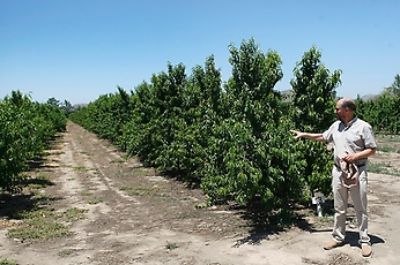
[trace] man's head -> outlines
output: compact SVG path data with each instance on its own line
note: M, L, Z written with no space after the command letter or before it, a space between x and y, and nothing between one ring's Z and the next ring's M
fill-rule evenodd
M353 119L355 114L354 115L356 108L355 102L352 99L348 98L341 98L343 99L339 99L336 104L336 114L339 119L344 122L347 123Z

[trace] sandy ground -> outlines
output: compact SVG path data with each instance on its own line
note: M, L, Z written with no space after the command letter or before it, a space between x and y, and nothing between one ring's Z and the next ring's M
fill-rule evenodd
M48 173L54 185L50 185L43 190L46 195L54 199L51 206L58 210L73 207L87 210L85 218L73 223L71 236L43 241L22 242L6 236L7 230L14 224L6 212L0 210L0 251L0 258L13 260L22 265L66 265L91 264L95 265L132 264L177 264L184 265L295 264L400 264L400 196L400 177L369 173L370 192L369 196L370 230L373 247L373 254L371 258L362 258L357 243L358 235L352 221L354 214L349 210L348 242L345 246L329 251L322 250L322 246L325 241L330 239L331 220L320 223L313 217L307 217L306 225L277 230L271 229L257 229L249 214L239 209L233 209L226 206L210 207L197 207L205 204L205 198L201 191L178 181L158 175L153 169L145 168L136 159L127 159L107 142L99 139L75 124L69 123L65 134L58 140L54 150L50 152L44 165L36 170ZM400 154L392 153L388 158L386 154L377 154L373 159L391 162L393 167L400 168ZM0 208L10 202L3 198L0 202ZM95 198L98 203L88 203Z

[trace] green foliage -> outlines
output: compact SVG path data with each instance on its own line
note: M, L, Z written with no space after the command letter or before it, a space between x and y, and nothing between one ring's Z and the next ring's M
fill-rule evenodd
M126 147L121 143L120 138L122 136L123 128L130 119L133 107L133 101L131 96L125 92L122 88L118 87L118 93L112 94L102 95L94 102L77 110L70 115L71 120L80 124L87 129L97 134L101 137L109 140L118 145L123 149Z
M207 160L207 151L208 139L213 130L220 110L221 94L221 81L219 72L215 67L214 60L212 56L206 60L204 68L198 66L194 68L193 75L187 79L183 65L174 66L168 65L168 72L153 76L151 84L142 84L136 89L135 98L135 109L130 122L128 122L124 130L123 138L126 142L127 151L132 154L137 154L146 164L155 166L164 171L180 176L189 181L199 182L202 169Z
M28 97L23 95L18 91L13 91L10 96L5 97L0 103L0 189L13 189L15 185L21 177L19 174L28 167L28 162L39 157L51 138L58 132L65 130L66 123L66 119L64 115L58 108L48 104L41 104L34 102Z
M302 184L298 174L302 166L301 160L296 159L298 153L293 151L294 142L288 133L290 122L284 118L281 107L283 106L280 97L272 88L282 77L280 56L273 50L264 55L252 39L247 42L243 42L239 50L231 45L232 77L227 84L226 91L225 107L228 115L215 129L208 146L211 158L206 166L202 187L214 202L229 200L234 200L243 205L249 205L256 204L271 210L286 206L291 202L302 197L301 189Z
M297 143L288 133L290 121L282 119L279 128L271 124L265 133L265 137L257 139L252 132L251 124L246 121L240 122L230 119L222 122L220 126L216 128L216 133L209 146L214 156L209 160L213 162L207 165L207 173L202 183L202 187L214 202L222 202L228 200L234 200L243 205L250 205L255 204L270 210L287 206L291 203L302 198L302 190L303 184L299 174L304 165L296 148Z
M331 75L329 70L321 63L321 54L316 47L313 47L305 53L301 61L299 62L294 70L295 79L292 79L291 83L294 93L293 99L294 109L293 118L297 128L306 131L318 131L327 129L334 120L335 93L335 89L340 83L340 71L337 70Z
M151 151L156 142L159 142L157 135L151 133L151 127L157 125L153 123L159 115L153 108L154 103L153 88L146 83L142 84L136 88L136 92L133 98L134 105L135 107L130 120L124 125L121 138L125 146L126 151L130 154L138 154L143 160L147 160L151 163L153 157Z
M318 146L306 149L303 143L295 140L288 131L299 125L288 117L292 102L282 100L280 94L274 91L274 86L282 78L281 59L278 53L274 51L263 53L253 39L243 42L239 48L230 45L230 62L232 66L232 75L226 84L222 85L221 72L216 68L213 56L208 58L203 66L197 66L193 68L191 75L187 76L183 65L168 65L167 71L154 75L149 83L140 84L124 104L120 94L102 96L94 102L72 114L71 118L103 137L111 139L129 154L138 156L147 165L155 166L161 171L201 186L213 204L233 200L242 205L256 205L272 211L286 208L293 203L304 200L305 185L319 185L321 168L325 169L328 158L324 156L315 157L323 146ZM307 118L305 125L318 129L316 121L321 121L320 126L328 124L332 121L334 88L340 79L337 71L330 77L329 71L319 64L319 54L313 51L310 55L311 64L299 69L298 77L304 71L314 70L311 75L303 76L311 79L307 84L304 80L295 87L300 91L304 89L302 100L296 97L298 108L292 113L298 113L296 120ZM311 117L299 111L304 107L300 104L313 107ZM311 170L307 179L303 178L307 167ZM313 153L314 157L306 157L305 153Z
M293 99L293 109L291 115L295 128L305 131L317 132L321 132L327 129L335 119L334 113L335 99L335 88L340 84L340 71L336 70L331 75L329 70L321 63L321 54L316 47L313 47L305 53L303 57L294 70L294 78L291 83L294 92ZM326 194L330 192L330 177L331 163L327 162L332 160L331 155L324 146L319 143L309 141L305 141L299 149L304 155L303 159L307 162L303 174L311 193L316 189L322 190Z

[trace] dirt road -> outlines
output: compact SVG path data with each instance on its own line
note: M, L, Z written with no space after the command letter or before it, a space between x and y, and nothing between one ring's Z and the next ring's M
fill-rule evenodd
M111 145L76 125L69 122L66 133L58 140L54 150L50 152L44 165L36 170L35 174L46 172L53 185L49 185L40 192L52 199L51 207L57 212L72 207L86 210L85 217L73 223L70 236L45 240L37 240L22 242L6 236L9 227L0 225L0 258L13 260L22 265L56 265L88 264L92 265L137 264L221 265L262 264L400 264L400 196L400 177L369 173L370 190L369 196L370 222L370 230L373 247L373 257L366 259L362 258L357 243L357 232L350 221L347 245L331 251L324 251L321 246L329 238L332 222L328 221L318 227L311 224L305 228L294 227L281 231L265 229L261 230L255 228L254 224L245 212L224 207L203 207L206 199L200 190L188 187L183 183L158 175L153 169L145 168L136 159L127 159ZM391 160L396 162L393 166L400 167L400 154L392 154ZM9 200L2 198L0 206L5 207ZM2 220L11 217L0 211Z

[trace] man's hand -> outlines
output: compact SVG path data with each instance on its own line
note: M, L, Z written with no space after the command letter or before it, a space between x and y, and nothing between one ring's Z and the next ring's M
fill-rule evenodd
M359 158L357 154L358 153L354 153L350 154L347 154L341 158L343 160L347 162L348 163L353 163L358 160L359 160Z
M298 139L304 137L304 133L296 130L290 130L291 133L296 134L294 135L295 139Z
M358 160L365 159L366 159L370 156L376 153L376 149L368 148L364 150L360 152L349 154L344 155L341 159L349 163L353 163Z

